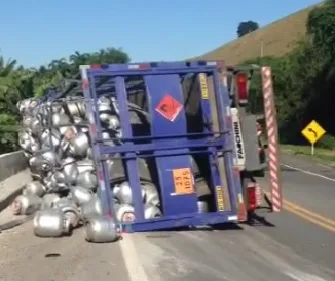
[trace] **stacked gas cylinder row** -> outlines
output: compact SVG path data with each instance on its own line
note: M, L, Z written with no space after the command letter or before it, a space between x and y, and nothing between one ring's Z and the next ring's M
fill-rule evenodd
M79 98L68 98L51 102L42 103L37 100L28 99L20 102L16 105L23 116L23 128L19 134L19 143L29 161L33 181L27 184L22 195L18 196L12 204L13 213L17 215L33 215L34 232L36 236L45 237L55 237L70 234L73 229L85 224L86 240L93 242L107 242L116 241L119 237L118 225L111 219L103 218L101 203L96 193L98 185L88 131L88 125L86 115L85 102ZM119 222L133 220L135 216L131 189L127 181L123 166L122 159L114 156L107 163L115 208L115 216ZM101 136L109 146L119 145L121 133L117 107L111 99L101 98L98 103L100 117L105 129ZM148 165L142 158L138 161L142 184L142 191L145 213L145 218L150 219L161 215L159 197L156 187L152 182ZM141 110L135 105L130 105L131 119L132 124L141 123Z

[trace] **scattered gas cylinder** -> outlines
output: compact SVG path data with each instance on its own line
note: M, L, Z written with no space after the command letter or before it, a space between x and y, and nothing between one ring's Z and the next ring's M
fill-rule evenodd
M101 216L96 216L98 217L92 217L88 219L85 223L86 241L90 242L99 243L104 243L117 241L120 237L120 230L116 224L115 224L114 220L110 218L106 218Z
M91 190L95 190L98 184L97 176L91 171L84 171L80 173L79 174L77 178L76 184L83 187Z
M131 204L133 203L133 199L132 190L128 182L123 182L117 189L114 194L115 194L115 196L121 204ZM143 200L145 196L145 192L142 188L141 190Z
M23 195L35 195L39 197L41 197L45 194L46 190L46 189L43 185L43 184L38 181L33 181L29 183L28 183L23 191Z
M162 214L159 208L154 205L150 204L145 204L144 209L144 215L145 219L152 219L157 218L162 216Z
M73 186L69 189L71 189L71 192L73 200L77 203L76 204L80 206L81 205L90 201L93 195L93 193L89 190L86 188L79 186Z
M49 209L47 210L41 210L37 212L34 217L33 224L33 228L35 236L44 237L59 237L65 234L69 234L71 229L70 228L71 225L69 220L67 220L64 214L61 210L57 209Z
M42 203L42 199L39 197L35 195L19 195L19 196L15 198L11 205L11 208L14 215L28 215L32 214L41 208Z
M17 107L23 116L23 128L18 135L19 143L29 163L33 180L25 186L23 193L12 202L11 207L14 214L19 215L27 215L34 214L33 228L36 236L45 237L58 237L69 234L72 230L84 224L86 232L86 241L99 243L116 241L120 236L120 231L113 219L104 217L103 206L106 202L102 202L97 191L99 177L96 168L97 163L93 160L91 139L89 133L88 121L90 117L86 109L87 101L79 97L70 95L58 100L42 101L38 99L27 99L17 103ZM110 188L113 204L112 217L120 222L129 223L135 221L135 212L133 198L133 191L128 181L124 166L124 160L117 153L104 160L111 185L105 188ZM103 126L102 138L108 146L116 147L122 143L122 132L120 124L120 112L115 97L98 97L98 110L97 114ZM144 207L144 215L146 219L153 219L161 216L159 194L156 187L152 182L152 174L145 159L139 158L137 162L141 181L145 181L141 186L141 194ZM150 119L139 106L129 103L131 125L142 125L144 121L149 123Z
M116 212L116 217L119 222L132 222L136 219L134 206L127 204L123 204L116 206L115 210Z
M205 213L209 212L209 207L207 202L205 201L197 201L198 211L198 213Z
M96 196L92 196L92 197L88 202L84 203L81 207L81 216L86 219L90 217L94 217L102 215L102 207L100 199Z

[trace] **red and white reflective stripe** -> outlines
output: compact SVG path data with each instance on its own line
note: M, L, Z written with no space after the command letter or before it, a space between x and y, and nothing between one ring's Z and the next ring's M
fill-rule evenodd
M257 207L261 206L262 202L262 191L259 184L257 183L255 183L255 187L256 199L256 205Z
M269 174L271 193L272 210L276 212L280 211L282 207L282 192L280 178L280 166L279 155L278 136L276 114L272 81L271 76L271 71L270 67L261 67L262 81L263 91L264 105L265 117L267 133L268 141L268 156Z

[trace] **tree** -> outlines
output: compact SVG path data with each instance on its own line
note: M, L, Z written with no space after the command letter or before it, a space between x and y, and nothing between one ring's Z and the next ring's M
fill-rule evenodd
M259 29L259 24L257 22L251 21L250 20L245 22L240 22L237 29L237 33L238 37L241 37L245 35L258 29Z
M331 105L335 103L335 96L332 91L335 87L335 0L328 0L322 5L318 6L310 12L306 25L306 37L299 41L293 51L286 55L280 58L260 58L250 61L260 65L269 65L272 69L278 121L280 137L283 142L294 144L306 143L300 132L305 125L314 119L321 123L328 133L335 134L335 126L333 121L335 118L335 111ZM261 82L259 78L253 78L251 86L250 110L259 112L262 108ZM334 138L332 138L333 146L335 148Z
M39 97L44 93L47 88L54 87L65 78L71 78L79 73L79 65L92 64L100 64L125 63L130 62L130 58L122 49L110 48L105 48L95 52L89 53L82 53L76 52L68 57L68 59L63 58L57 59L53 59L50 63L35 69L29 69L25 68L21 65L17 66L16 60L6 60L0 54L0 145L0 154L11 151L16 148L16 133L12 131L6 131L9 125L15 127L20 121L21 117L16 107L16 103L20 100L35 96Z
M122 49L111 48L107 48L105 49L101 49L97 52L91 53L81 53L77 51L73 54L69 56L69 61L72 65L73 68L75 72L79 70L78 69L79 65L88 64L103 64L122 63L126 63L130 62L130 58L129 57Z
M334 58L335 52L335 0L328 0L322 5L312 10L309 15L307 21L307 33L316 47L322 50L325 54L328 53L330 57Z

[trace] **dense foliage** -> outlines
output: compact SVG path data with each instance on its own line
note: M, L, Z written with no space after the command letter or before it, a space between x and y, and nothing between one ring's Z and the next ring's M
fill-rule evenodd
M245 35L258 29L259 29L259 24L257 22L251 21L250 20L245 22L240 22L237 28L237 36L240 37L244 36Z
M258 58L245 63L255 63L261 65L268 65L272 67L273 78L281 141L285 143L296 144L306 143L300 132L303 127L313 119L319 122L327 131L329 135L324 138L319 145L329 148L335 147L334 137L330 136L335 134L335 106L335 93L334 95L335 84L335 0L331 0L316 8L310 14L307 21L307 35L299 42L294 50L286 56L278 58L270 57ZM251 84L252 97L251 110L255 112L261 112L262 104L260 93L260 79L255 74Z
M79 65L83 64L114 63L123 63L131 61L129 56L120 49L108 48L92 53L82 53L76 52L65 59L53 60L46 66L42 66L38 69L27 69L22 66L18 66L15 60L6 60L0 55L0 154L17 149L16 132L17 127L15 125L19 123L20 117L16 108L16 102L25 98L42 95L46 89L55 85L64 78L69 78L78 73Z

